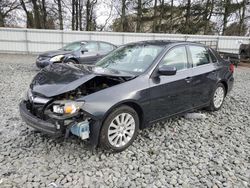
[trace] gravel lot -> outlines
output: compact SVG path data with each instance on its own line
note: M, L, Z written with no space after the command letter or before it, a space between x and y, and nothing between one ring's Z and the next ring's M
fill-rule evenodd
M49 138L28 128L25 123L21 121L18 110L18 103L22 95L26 90L37 70L34 65L35 56L15 55L8 55L0 54L0 158L0 187L214 187L250 187L250 68L237 68L235 76L236 80L233 91L227 97L223 107L219 112L208 113L201 111L207 117L202 119L188 119L183 117L173 118L167 122L155 125L151 128L141 131L134 144L125 151L117 154L109 154L99 149L92 151L88 148L86 143L75 137L71 137L66 140Z

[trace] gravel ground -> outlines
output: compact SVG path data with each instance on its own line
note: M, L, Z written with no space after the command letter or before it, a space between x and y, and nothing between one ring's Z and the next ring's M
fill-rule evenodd
M33 131L19 118L18 103L22 95L26 90L37 70L34 65L35 56L15 55L8 55L0 54L0 128L0 187L214 187L250 187L250 99L250 68L237 68L235 76L236 79L234 89L227 97L223 107L220 111L211 113L200 111L207 117L200 119L190 119L181 117L173 118L164 123L155 125L151 128L141 131L134 144L125 151L117 154L110 154L98 149L92 151L88 148L86 143L75 137L71 137L67 140L49 138Z

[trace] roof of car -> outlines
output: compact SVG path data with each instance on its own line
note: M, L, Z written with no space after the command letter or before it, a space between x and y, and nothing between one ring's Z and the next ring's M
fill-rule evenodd
M144 40L146 41L141 41L129 43L132 44L145 44L160 45L165 45L182 43L189 44L194 44L205 45L203 44L198 42L186 41L170 40Z
M73 41L76 42L84 43L93 42L100 42L112 44L112 43L104 41L100 41L90 40L83 40L81 41Z

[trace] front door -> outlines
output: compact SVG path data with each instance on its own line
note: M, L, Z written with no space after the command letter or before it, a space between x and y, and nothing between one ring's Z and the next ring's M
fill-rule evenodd
M80 62L86 64L92 64L96 62L98 58L99 54L98 53L98 43L96 42L88 42L87 44L83 45L80 54L81 52L80 58Z
M176 67L177 71L176 75L168 76L161 75L157 77L150 79L150 88L152 116L152 120L156 120L176 114L187 110L192 108L192 104L190 104L190 100L192 96L192 93L190 85L192 81L192 75L189 68L188 60L187 55L187 51L185 46L178 46L171 49L167 53L160 63L159 66L165 65L169 66Z

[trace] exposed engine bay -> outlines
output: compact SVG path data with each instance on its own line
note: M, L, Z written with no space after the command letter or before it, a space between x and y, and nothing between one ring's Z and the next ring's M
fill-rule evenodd
M57 100L64 100L66 99L73 100L83 96L89 95L91 94L107 88L114 86L127 81L132 78L128 77L121 77L103 76L97 76L92 79L88 81L74 90L57 96L54 98Z

